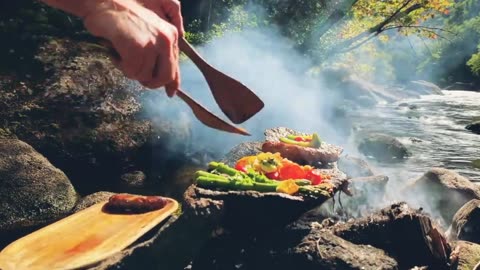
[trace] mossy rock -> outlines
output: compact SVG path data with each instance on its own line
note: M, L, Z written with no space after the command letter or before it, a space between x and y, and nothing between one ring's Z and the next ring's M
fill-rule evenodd
M480 169L480 159L479 159L472 161L472 166L478 169Z

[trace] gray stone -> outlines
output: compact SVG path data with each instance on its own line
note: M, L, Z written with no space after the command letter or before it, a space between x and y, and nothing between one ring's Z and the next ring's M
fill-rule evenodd
M77 193L67 177L63 172L53 166L47 159L37 152L29 145L19 140L13 139L0 139L0 188L1 192L0 201L0 231L15 230L28 227L45 224L59 218L66 216L73 208L77 200Z
M454 215L464 204L473 199L480 199L480 187L471 182L466 178L453 171L442 168L432 168L422 176L407 186L403 192L406 192L410 194L419 194L415 197L419 200L423 207L433 209L441 209L440 213L445 222L450 223Z
M395 138L391 136L383 134L371 134L361 139L357 149L367 156L370 156L380 161L393 161L405 159L411 155L407 148L399 141Z
M107 201L112 195L116 194L116 193L101 191L86 196L80 199L79 200L75 206L73 210L74 213L78 212L87 208L93 205L103 201Z
M474 122L466 126L466 129L471 131L472 132L476 134L480 134L480 121L476 121L478 122Z
M480 200L476 199L473 199L461 207L456 213L453 218L452 225L451 225L449 237L456 240L462 240L480 244Z

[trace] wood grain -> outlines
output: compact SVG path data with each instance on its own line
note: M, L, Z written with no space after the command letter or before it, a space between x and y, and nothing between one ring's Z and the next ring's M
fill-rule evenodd
M107 202L101 202L19 239L6 247L0 254L0 270L14 270L76 269L95 264L124 249L133 243L143 235L168 217L178 209L178 202L170 198L168 203L164 208L154 211L138 214L113 214L104 212L102 208Z

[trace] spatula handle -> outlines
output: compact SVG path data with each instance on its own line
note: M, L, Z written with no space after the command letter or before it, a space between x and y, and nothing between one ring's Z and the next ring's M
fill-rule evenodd
M207 68L212 68L199 54L183 36L178 42L180 50L186 54L195 64L202 72Z

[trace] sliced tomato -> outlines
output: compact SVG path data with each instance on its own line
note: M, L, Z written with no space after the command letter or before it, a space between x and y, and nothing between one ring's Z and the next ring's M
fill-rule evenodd
M279 180L279 173L278 171L274 171L276 172L267 173L264 175L268 178L274 180Z
M295 138L294 136L294 140L298 142L309 142L312 140L309 138L300 136L296 136Z
M293 163L284 163L283 167L280 168L279 173L279 179L283 180L292 179L305 179L306 173L300 165Z
M241 158L237 163L236 162L235 169L243 172L247 172L247 169L250 168L251 168L252 164L251 165L253 158L249 156Z
M323 178L320 170L318 169L312 169L306 173L306 179L310 180L312 183L312 185L316 185L320 184L323 180Z

